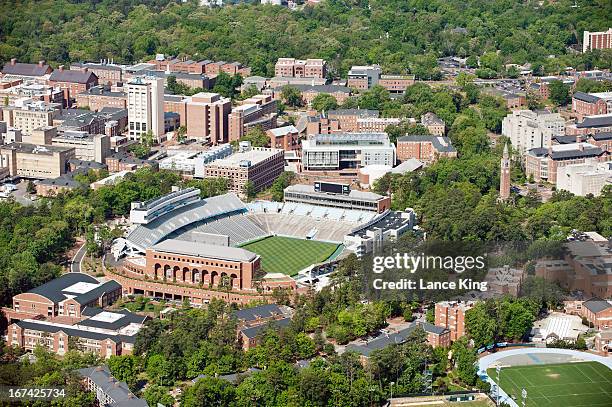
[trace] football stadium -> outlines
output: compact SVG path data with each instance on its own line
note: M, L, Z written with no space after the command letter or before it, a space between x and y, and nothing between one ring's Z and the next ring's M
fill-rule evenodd
M220 297L239 302L249 301L267 294L276 288L298 289L305 284L322 281L318 277L333 271L336 262L351 252L360 256L414 228L415 220L414 210L390 211L390 197L350 189L348 185L338 184L316 183L312 185L294 185L286 188L284 202L259 201L243 203L234 192L203 199L196 188L177 189L165 196L148 201L132 203L129 226L124 236L113 243L112 252L115 264L114 278L123 278L127 293L182 300L186 297L195 304L205 302L214 297Z
M612 405L612 362L596 355L564 349L544 348L546 349L526 349L514 350L486 356L480 361L481 375L486 371L486 378L495 386L501 386L500 400L512 406L522 406L524 397L526 407L550 407L554 406L579 407L603 407ZM495 361L490 364L485 360L495 355Z

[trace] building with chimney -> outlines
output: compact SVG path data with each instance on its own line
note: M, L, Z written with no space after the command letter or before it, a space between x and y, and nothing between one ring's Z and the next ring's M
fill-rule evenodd
M102 60L98 63L91 62L75 63L71 63L70 70L82 70L86 69L95 74L98 78L99 85L111 85L123 82L123 70L126 66L116 64L112 61L106 60Z
M3 78L19 79L28 80L26 79L46 80L48 76L54 70L43 60L39 61L38 64L24 63L17 62L16 58L12 58L9 62L4 65L2 69Z
M76 99L76 95L98 85L98 77L86 67L81 70L66 70L62 64L58 69L53 71L50 75L48 83L52 86L62 89L64 93L64 99L69 102L67 107L72 106L72 101Z
M159 141L165 133L164 128L164 82L163 78L151 77L137 77L127 84L128 106L128 137L132 140L140 140L144 134L151 130L154 139Z

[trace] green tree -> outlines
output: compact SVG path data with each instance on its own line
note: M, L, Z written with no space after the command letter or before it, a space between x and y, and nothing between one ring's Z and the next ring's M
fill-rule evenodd
M187 127L183 125L178 128L176 132L177 141L180 143L184 143L186 141Z
M328 111L336 109L339 106L335 97L329 94L325 93L320 93L313 99L311 104L312 108L319 112Z
M260 126L255 127L250 129L247 134L241 137L239 141L249 141L252 147L266 147L270 145L270 138Z
M555 80L548 83L550 95L549 99L554 102L558 106L565 106L572 100L569 93L570 87L559 80Z
M243 194L250 200L256 196L257 192L255 185L252 181L247 181L244 186L243 190Z
M227 381L213 377L205 377L200 379L192 386L185 391L181 400L181 405L188 407L228 406L234 402L235 396L235 389L233 385Z
M28 181L26 187L26 192L30 194L35 194L36 192L36 186L33 181L29 180Z
M281 97L284 102L289 106L293 107L297 107L302 106L303 103L301 93L295 86L285 85L281 90Z

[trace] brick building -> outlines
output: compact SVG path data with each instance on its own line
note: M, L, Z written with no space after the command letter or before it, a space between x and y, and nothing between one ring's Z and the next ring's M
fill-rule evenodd
M229 125L229 141L239 140L243 136L248 133L250 129L258 127L265 131L277 127L277 101L268 95L257 95L251 98L243 100L239 106L234 107L228 117Z
M7 342L14 346L18 346L32 352L36 347L41 346L58 355L63 355L72 348L85 352L91 352L102 358L120 355L127 355L132 354L137 333L149 317L134 314L126 310L114 311L105 311L99 308L84 308L82 317L73 322L30 319L20 320L8 326L7 331Z
M339 105L343 103L353 94L351 88L337 85L316 85L296 84L298 85L291 85L300 91L303 102L307 105L310 106L316 97L321 94L328 94L334 97ZM275 92L275 98L280 99L281 93L281 88L277 88Z
M412 75L381 75L378 84L393 94L400 94L405 92L407 88L415 83L415 77Z
M584 318L598 330L612 329L612 302L597 297L593 297L585 301L568 301L564 302L565 309L566 313L578 315Z
M612 113L600 115L585 116L581 122L566 126L566 135L583 135L612 132Z
M421 124L426 127L430 134L437 136L445 136L445 122L441 119L434 113L429 112L421 116Z
M98 77L92 72L85 68L79 71L65 70L63 65L52 72L49 78L49 83L51 86L58 87L64 91L64 99L69 102L68 107L72 105L72 100L74 100L78 94L84 92L98 84Z
M123 67L106 61L102 61L99 63L86 62L80 63L71 63L70 69L75 71L87 69L98 77L99 84L104 85L111 85L123 82Z
M189 97L186 102L186 117L187 135L188 139L207 140L213 145L226 143L230 140L229 117L231 110L231 100L215 93L206 93L202 92Z
M612 27L606 31L600 32L594 32L584 31L583 38L583 52L596 49L612 49Z
M329 134L340 131L340 121L337 119L331 119L325 115L314 114L308 115L305 119L305 127L306 135L309 136L319 134Z
M532 176L537 183L543 180L553 183L557 183L558 169L564 166L575 164L579 164L610 161L610 153L605 151L594 145L583 142L560 145L553 145L547 148L535 148L528 151L525 157L525 169L527 177Z
M575 92L572 97L572 111L577 114L578 119L581 120L586 116L612 114L612 92L596 93Z
M123 109L127 109L127 94L122 91L112 91L108 85L101 85L97 86L94 86L83 92L76 94L76 104L78 108L88 107L91 111L98 111L106 107Z
M229 190L241 195L244 194L244 189L247 182L252 182L256 191L260 191L270 186L274 181L284 171L284 150L273 148L256 148L250 148L232 155L232 156L214 161L204 166L204 177L222 177L230 180Z
M278 128L272 129L267 130L266 133L270 139L270 146L273 148L278 148L287 151L300 149L299 132L295 126L291 125Z
M564 245L566 249L563 257L554 259L542 259L536 262L535 269L535 275L549 281L556 281L560 286L568 291L580 291L586 296L596 296L600 298L612 298L612 274L609 265L612 261L612 251L608 245L607 240L596 233L587 232L586 235L595 235L597 240L575 241L569 242Z
M159 166L157 162L153 160L140 159L130 155L126 152L119 152L105 158L105 162L108 167L108 171L112 173L123 171L132 171L141 168L148 167L158 171Z
M420 135L410 135L397 138L397 158L401 161L405 161L411 159L416 159L423 162L431 164L441 158L453 158L457 157L457 151L452 145L448 137Z
M327 63L322 59L314 59L300 60L293 58L279 58L275 65L275 76L280 77L292 77L315 78L325 78L327 73Z
M105 307L115 302L121 295L121 286L116 282L112 280L102 283L93 277L83 273L67 273L38 287L14 296L12 308L3 308L3 312L9 321L27 319L45 319L52 320L59 317L65 317L79 319L83 317L84 310L88 307Z
M268 327L273 326L277 328L287 327L291 323L292 310L288 307L275 304L267 304L240 310L234 312L233 316L237 321L237 330L238 340L241 345L243 350L247 351L258 344L258 336Z
M24 63L17 62L16 58L12 58L9 62L4 65L1 71L4 77L20 79L45 79L54 70L43 60L39 61L38 64Z
M107 366L97 366L84 368L77 370L78 374L83 377L83 381L87 390L95 394L99 406L132 407L148 407L147 402L143 399L137 398L129 389L126 383L119 381L112 376Z
M460 338L466 334L465 327L465 313L474 306L474 302L454 302L447 301L443 302L439 302L435 304L435 326L446 328L450 331L450 340L454 341Z
M358 119L370 119L379 117L379 110L357 109L338 109L327 112L327 117L331 120L337 120L339 123L339 128L345 132L354 132L358 131Z
M451 341L450 336L451 332L447 329L424 322L414 322L406 328L396 331L392 330L384 333L371 340L362 340L358 342L347 345L346 351L354 352L359 355L361 363L365 365L374 352L393 345L399 345L407 342L417 329L421 329L425 332L428 344L434 347L442 347L446 348L450 347Z

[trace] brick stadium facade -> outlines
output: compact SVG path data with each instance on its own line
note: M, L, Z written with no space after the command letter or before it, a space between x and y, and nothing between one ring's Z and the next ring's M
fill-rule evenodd
M193 304L199 305L207 303L214 298L241 304L246 304L254 300L263 300L276 288L296 289L296 282L290 278L279 280L258 280L260 265L260 257L243 249L224 246L217 246L169 239L146 250L145 257L127 257L116 270L107 269L107 276L119 282L123 286L123 295L142 294L146 296L177 300L187 299Z

